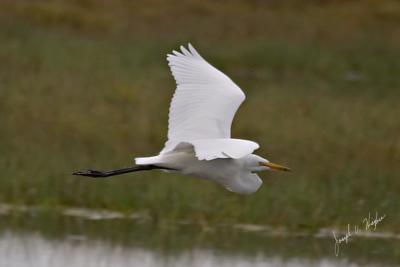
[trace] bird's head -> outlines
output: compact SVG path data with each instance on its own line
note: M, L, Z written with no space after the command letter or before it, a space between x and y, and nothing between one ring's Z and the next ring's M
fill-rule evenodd
M290 171L290 168L274 163L270 162L267 160L259 156L254 154L251 154L246 157L246 161L245 164L248 169L250 169L251 172L255 172L267 170L286 171Z

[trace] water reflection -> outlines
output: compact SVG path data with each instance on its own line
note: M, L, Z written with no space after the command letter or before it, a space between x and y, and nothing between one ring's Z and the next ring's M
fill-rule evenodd
M284 259L278 256L268 257L259 253L251 258L237 253L219 253L209 249L194 249L171 255L167 255L149 249L126 247L99 240L88 240L79 236L74 236L61 240L49 240L43 237L39 234L26 234L22 235L9 232L5 232L0 238L0 266L17 267L35 267L39 266L44 267L68 267L72 266L79 267L100 267L139 266L144 267L167 266L199 266L228 266L232 267L269 266L295 267L310 266L322 266L326 267L335 266L350 266L355 267L360 265L339 259L302 259L298 258ZM377 265L369 264L361 266L379 266Z
M179 225L172 223L155 223L124 219L100 220L89 220L78 217L62 216L51 211L39 213L35 212L0 216L0 267L62 267L66 266L89 267L93 266L100 267L138 266L143 267L168 266L194 266L198 267L207 266L235 267L252 266L290 266L294 267L313 266L352 266L397 266L400 261L400 243L399 239L381 238L357 238L342 248L339 258L334 256L334 238L273 236L267 231L247 232L226 227L215 228L198 225Z

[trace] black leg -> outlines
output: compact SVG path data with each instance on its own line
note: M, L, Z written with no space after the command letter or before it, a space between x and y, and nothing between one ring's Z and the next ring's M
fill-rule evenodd
M125 168L107 171L100 171L94 170L82 171L74 172L73 175L85 176L90 177L99 178L103 178L127 173L140 171L144 171L156 169L160 169L175 170L169 168L161 167L153 165L140 165L136 166Z

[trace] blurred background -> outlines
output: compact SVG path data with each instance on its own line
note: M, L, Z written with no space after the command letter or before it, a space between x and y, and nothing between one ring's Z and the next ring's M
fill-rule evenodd
M309 237L322 229L347 229L347 224L358 225L370 213L388 216L376 227L380 231L395 234L400 232L400 101L400 1L394 0L269 0L139 1L117 0L1 0L0 6L0 174L1 229L4 237L19 240L13 234L38 232L51 240L77 236L90 249L89 239L114 240L140 240L139 248L181 251L188 247L219 248L229 254L243 252L311 258L333 257L334 239L329 233L325 241L284 239L273 240L264 233L267 228L273 233L301 233ZM133 157L156 155L166 141L168 108L175 85L166 62L166 54L190 41L208 61L231 77L246 92L247 98L234 119L232 133L233 137L254 140L262 146L257 154L291 167L292 173L263 173L264 186L252 196L236 195L213 183L177 175L158 172L139 173L101 180L70 176L73 171L90 168L109 169L133 165ZM387 240L355 240L341 249L345 261L329 263L346 265L348 260L368 264L371 250L375 262L400 263L399 236ZM128 221L88 222L86 217L62 218L55 213L78 207L93 210L107 210L131 216ZM250 234L237 233L237 225L262 231ZM190 224L190 231L177 226ZM289 261L286 266L304 266ZM132 218L144 223L139 227Z

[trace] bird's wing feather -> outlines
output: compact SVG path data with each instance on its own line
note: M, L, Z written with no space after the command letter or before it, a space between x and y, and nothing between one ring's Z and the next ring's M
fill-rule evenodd
M196 156L199 160L211 160L219 158L231 158L238 159L250 154L255 150L259 148L258 144L252 141L239 139L199 139L196 140L181 142L172 150L175 151L186 151L190 149L193 149Z
M196 50L189 43L188 50L181 45L181 52L173 51L173 54L169 54L167 57L171 71L176 81L177 87L171 102L169 112L168 139L162 152L160 153L165 153L174 149L176 145L183 141L205 139L230 138L231 123L236 112L240 105L244 101L245 96L241 89L228 77L223 73L204 60Z

